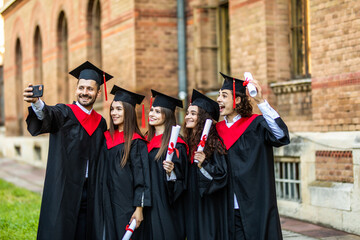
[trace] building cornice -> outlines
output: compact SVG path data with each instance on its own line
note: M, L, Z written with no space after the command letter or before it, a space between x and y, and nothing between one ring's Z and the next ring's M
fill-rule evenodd
M13 8L17 6L19 3L23 1L24 0L11 0L9 1L5 4L4 5L0 10L0 14L5 15L8 10Z
M311 91L311 84L312 80L310 79L301 79L299 80L294 80L283 82L275 83L271 83L270 86L275 94L275 95L285 93L305 92L307 92Z

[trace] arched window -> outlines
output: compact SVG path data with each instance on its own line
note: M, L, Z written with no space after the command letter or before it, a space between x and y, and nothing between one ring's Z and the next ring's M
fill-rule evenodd
M90 0L88 5L87 20L87 29L89 36L89 41L87 45L88 47L87 51L89 60L99 67L101 67L102 63L101 44L101 10L100 1L98 0Z
M23 119L24 121L23 112L23 102L22 89L24 88L23 83L23 73L22 64L23 60L21 43L19 37L16 41L15 54L15 88L18 91L15 91L15 104L16 108L17 124L17 129L15 130L15 134L18 135L22 135L23 133Z
M57 70L58 84L58 88L59 102L67 103L70 101L69 96L69 91L68 68L68 33L67 20L64 12L62 11L59 16L57 30L57 36L58 58L58 65Z
M37 84L42 84L43 82L43 73L42 50L42 41L41 34L39 26L37 26L35 30L34 39L34 59L35 63L34 70L34 83Z

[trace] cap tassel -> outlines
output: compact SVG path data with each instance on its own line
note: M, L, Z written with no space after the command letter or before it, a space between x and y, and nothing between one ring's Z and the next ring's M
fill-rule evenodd
M236 107L235 96L236 96L235 91L235 79L233 79L233 109L237 108Z
M149 109L151 109L152 105L152 97L151 95L150 101L150 105ZM148 118L148 123L149 121L149 116Z
M106 83L105 72L103 72L104 87L105 95L105 99L107 102L107 92Z
M142 123L141 128L145 128L146 127L145 120L145 116L144 103L142 105Z

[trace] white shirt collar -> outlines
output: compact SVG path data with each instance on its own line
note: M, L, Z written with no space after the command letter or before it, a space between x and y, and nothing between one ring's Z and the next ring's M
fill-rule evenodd
M76 105L83 111L87 114L90 115L93 109L93 108L90 110L88 110L77 101L76 100Z
M241 116L239 114L237 115L233 118L233 122L230 123L232 124L239 120L240 118L241 120ZM224 116L224 121L225 119L226 124L228 124L228 121L226 116Z

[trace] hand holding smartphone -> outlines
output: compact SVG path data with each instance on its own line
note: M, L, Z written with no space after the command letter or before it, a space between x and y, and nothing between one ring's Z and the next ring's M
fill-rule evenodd
M24 99L24 101L29 103L33 103L37 102L39 98L43 96L44 85L37 85L33 86L32 84L29 84L28 87L25 88L23 93Z
M31 87L34 89L32 91L33 95L31 96L28 97L34 98L38 98L43 96L43 92L44 86L42 85L36 85Z

